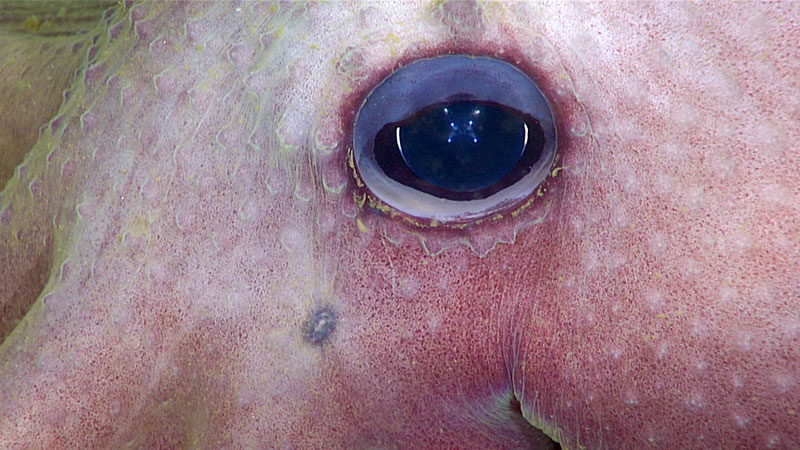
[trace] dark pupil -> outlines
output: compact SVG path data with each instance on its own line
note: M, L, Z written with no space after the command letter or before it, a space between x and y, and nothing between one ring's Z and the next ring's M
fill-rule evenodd
M515 110L496 103L484 101L456 101L436 104L423 108L402 121L386 124L375 137L375 154L377 162L388 176L404 184L437 196L457 200L469 200L488 196L519 180L539 158L543 140L538 121Z

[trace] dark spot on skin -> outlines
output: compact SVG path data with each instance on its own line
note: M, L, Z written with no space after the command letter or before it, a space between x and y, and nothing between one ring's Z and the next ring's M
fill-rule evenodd
M321 345L327 340L331 333L335 330L337 319L335 314L331 307L327 306L322 306L316 308L309 316L304 323L302 329L304 339L308 342L314 345Z

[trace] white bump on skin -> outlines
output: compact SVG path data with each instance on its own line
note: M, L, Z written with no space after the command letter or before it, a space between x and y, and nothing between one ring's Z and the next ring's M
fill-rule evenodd
M249 297L246 292L242 290L237 288L232 288L228 293L226 297L226 306L227 306L234 311L241 311L246 309L249 303Z
M785 317L779 327L785 339L796 339L800 338L800 317ZM796 315L798 315L798 312L792 312Z
M577 137L581 137L585 136L588 130L588 125L586 121L582 119L579 119L574 121L570 127L570 131L573 135Z
M420 283L417 278L410 274L407 273L401 278L399 288L402 296L407 299L411 299L415 298L419 292L420 288Z
M781 372L773 375L773 381L779 392L783 394L785 393L796 384L795 378L792 374L785 372Z
M612 270L618 269L625 266L628 262L628 258L624 252L618 251L613 251L609 257L608 268Z
M663 232L657 231L649 236L648 240L649 248L652 254L656 256L662 255L667 246L667 240L666 236Z
M727 253L733 251L743 254L752 249L754 244L751 235L741 226L730 231L727 236L720 239L720 244L723 251Z
M697 372L705 372L708 368L708 364L705 360L701 359L698 360L694 362L694 367Z
M283 248L288 252L294 254L303 254L307 252L310 243L307 237L296 229L292 228L287 228L282 231L280 241Z
M628 405L635 405L639 403L638 397L637 397L636 393L631 390L628 390L624 395L624 403Z
M238 210L240 218L244 221L248 223L253 223L263 218L263 213L261 203L255 199L251 198L242 202L242 203Z
M741 375L737 373L733 373L731 377L731 384L733 387L737 389L741 389L744 385L744 381L742 379Z
M720 304L725 304L737 300L739 296L738 292L736 288L727 286L723 286L719 292Z
M656 312L661 311L666 304L666 300L663 293L659 291L653 291L645 294L644 298L649 307L651 311Z
M639 179L633 171L626 171L620 174L621 180L621 186L624 191L625 192L632 195L637 195L641 192Z
M757 150L754 154L759 154L768 160L775 159L781 157L785 147L781 143L781 134L774 126L757 121L754 121L749 128L751 145Z
M657 175L653 185L655 193L662 195L673 195L675 190L675 181L673 177L665 173L661 173Z
M692 258L681 258L678 266L680 271L682 275L688 279L690 279L700 275L703 271L702 265L696 260Z
M696 210L705 206L708 204L714 202L709 202L702 186L691 186L686 189L683 194L683 198L684 206L691 210Z
M669 162L674 165L677 165L685 162L686 156L686 151L684 146L680 144L673 142L666 142L661 146L659 150L663 160Z
M192 228L195 222L197 213L195 202L191 201L182 202L178 210L175 214L175 225L179 230L184 231Z
M152 261L145 267L145 272L148 282L152 285L160 285L168 281L169 276L172 275L163 264L157 261Z
M614 213L612 217L614 224L617 228L627 228L630 223L630 218L627 212L627 208L621 205L614 208Z
M728 178L733 174L736 168L736 160L728 149L721 149L716 151L715 151L708 156L711 172L718 177L720 181L726 180Z
M615 344L608 348L608 350L609 354L616 360L620 359L624 353L623 349L619 345Z
M443 320L441 314L434 312L428 313L428 319L427 323L429 332L434 333L438 331L441 327Z
M708 324L699 320L700 319L694 319L691 324L691 333L693 337L700 338L704 338L708 337L709 333L708 328Z
M706 406L706 399L701 393L697 391L692 391L689 395L685 403L688 409L695 411L702 409Z
M780 438L778 434L773 432L769 432L771 433L767 433L765 442L767 447L769 448L773 448L777 446L780 442Z
M697 108L697 106L689 103L682 103L677 105L674 109L672 116L673 119L678 126L688 131L698 126L698 122L701 120L701 116ZM685 155L684 160L688 159L689 155Z
M787 187L775 184L769 184L763 187L762 187L759 193L759 198L764 202L776 206L784 206L797 205L799 200Z
M753 342L754 336L752 332L746 331L739 331L734 334L733 340L733 345L740 350L745 351L751 351L753 346Z
M695 82L704 95L708 95L716 97L719 102L723 103L736 104L741 101L742 92L731 73L722 71L719 67L710 65L703 61L695 61L699 65L703 65L696 68L697 77Z
M130 307L126 304L119 303L112 306L109 312L109 320L114 326L119 328L127 326L131 324L133 320Z

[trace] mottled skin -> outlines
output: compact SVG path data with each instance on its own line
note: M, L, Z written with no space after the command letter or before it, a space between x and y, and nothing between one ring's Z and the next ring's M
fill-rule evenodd
M0 98L3 121L28 132L44 125L36 143L5 139L3 152L27 153L0 198L0 300L3 344L0 348L0 448L529 448L547 444L539 428L568 448L799 448L800 442L800 99L798 4L563 4L419 3L233 4L199 3L118 5L84 36L48 42L82 54L52 70L69 83L62 98L58 81L33 90L46 99L67 98L55 112L44 107L29 115L18 97ZM401 63L447 51L501 56L517 64L538 81L556 109L560 156L542 192L525 206L463 229L412 220L382 206L357 182L347 154L354 110L371 86ZM28 35L5 35L3 55L28 55L0 68L24 81L42 45ZM307 318L322 306L336 312L336 329L318 346L303 336Z

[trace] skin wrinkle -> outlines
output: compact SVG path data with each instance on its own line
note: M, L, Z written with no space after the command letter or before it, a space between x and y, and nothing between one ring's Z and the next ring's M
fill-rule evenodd
M569 448L796 447L800 390L800 275L800 189L796 171L798 54L781 43L800 39L794 4L746 5L537 3L441 2L363 3L161 3L120 4L80 41L81 63L64 62L64 74L79 68L68 98L42 132L0 197L0 302L19 307L0 345L0 448L71 447L529 448L548 443L518 418L510 399L517 398L524 418ZM400 63L454 48L498 54L533 74L558 111L560 156L541 196L513 215L463 228L409 222L374 203L352 177L347 154L350 116L367 90ZM334 310L337 325L319 346L304 339L305 322L315 310ZM19 54L37 49L20 39ZM18 105L0 101L5 116Z

